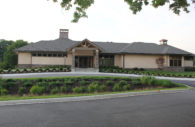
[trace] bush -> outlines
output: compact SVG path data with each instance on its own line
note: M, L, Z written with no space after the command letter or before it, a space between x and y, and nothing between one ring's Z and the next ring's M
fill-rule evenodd
M84 93L85 91L85 87L83 86L79 87L77 87L73 88L73 92L76 93Z
M185 70L187 72L191 72L195 71L195 67L185 67L184 71Z
M23 72L27 72L27 69L25 68L24 67Z
M91 83L88 87L88 92L91 92L89 93L94 92L98 92L99 88L99 84L96 82Z
M113 91L120 91L121 89L119 84L115 84L113 88Z
M107 80L105 84L109 86L113 86L114 85L114 81L112 81L108 80L108 82Z
M154 77L150 77L145 76L141 77L141 84L144 85L153 85L155 81L154 82L155 78Z
M54 89L51 89L50 93L52 94L56 94L60 92L61 91L57 88L52 88Z
M108 87L104 85L101 85L99 88L100 93L101 92L104 92L108 90Z
M11 72L13 70L10 68L9 67L8 72Z
M15 69L16 72L20 72L20 69L18 68Z
M0 73L4 72L3 71L3 69L0 69Z
M123 86L128 84L127 81L123 80L122 79L119 83L120 86Z
M140 80L142 85L146 85L148 82L148 77L144 76L140 78L142 79Z
M125 91L131 90L131 85L129 83L128 85L124 85L123 88L124 92Z
M24 87L28 87L33 85L33 82L29 80L25 81L24 80L23 85Z
M24 87L20 87L18 90L18 94L21 95L25 94L26 92L26 88Z
M41 87L42 87L44 92L49 92L49 88L50 90L48 83L44 81L41 82L39 82L35 84Z
M73 85L75 83L73 81L69 79L70 80L65 80L64 85Z
M39 69L38 67L38 72L42 72L43 69L40 67Z
M132 79L132 84L136 86L136 85L140 85L141 83L139 79Z
M84 80L82 80L78 83L83 86L84 86L88 84L88 82Z
M6 79L5 83L2 84L4 88L9 89L14 87L18 85L18 82L17 81L7 80Z
M33 68L31 68L31 72L35 72L35 69Z
M169 88L174 87L174 84L169 80L163 80L162 85L162 87Z
M150 86L154 85L156 79L154 77L150 77L150 80L149 78L147 84Z
M61 83L58 81L54 82L50 82L49 84L49 87L52 88L58 87L63 83Z
M162 86L163 82L163 80L157 79L155 80L154 81L154 86Z
M39 95L43 94L44 90L44 88L40 86L36 85L34 86L32 86L30 90L30 93L35 95Z
M60 86L60 90L63 94L64 93L68 92L68 88L66 86L62 86L61 88Z
M8 94L8 90L3 88L1 88L0 91L0 95L7 95Z

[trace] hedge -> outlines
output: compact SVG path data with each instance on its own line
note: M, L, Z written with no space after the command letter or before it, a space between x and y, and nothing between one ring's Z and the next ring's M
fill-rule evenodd
M185 68L185 71L187 72L171 72L167 71L155 70L145 70L141 68L123 69L125 68L113 67L114 66L109 67L101 66L100 68L100 72L111 73L118 73L133 74L141 75L156 76L172 77L180 77L195 78L195 72L193 72L195 69L195 68Z
M51 94L59 94L64 93L62 94L77 93L90 93L99 92L124 91L137 89L158 88L168 88L179 87L180 85L176 83L166 80L162 80L156 79L153 77L132 78L128 77L111 77L91 76L93 77L87 76L83 76L79 77L70 77L48 78L35 78L13 79L0 79L0 95L26 95L30 94L34 95Z
M4 70L0 68L0 74L15 73L29 73L44 72L69 72L71 71L71 67L68 65L49 65L51 66L46 66L35 68L25 68L21 69L17 68L13 69L10 68L6 70Z

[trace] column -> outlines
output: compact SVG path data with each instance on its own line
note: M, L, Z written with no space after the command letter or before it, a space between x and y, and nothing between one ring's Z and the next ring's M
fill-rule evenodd
M75 49L72 49L72 71L75 71Z
M96 62L95 60L96 64L95 62L95 68L98 69L99 69L99 50L96 50Z
M185 60L183 55L182 57L182 64L181 62L182 65L180 66L185 67L184 62Z

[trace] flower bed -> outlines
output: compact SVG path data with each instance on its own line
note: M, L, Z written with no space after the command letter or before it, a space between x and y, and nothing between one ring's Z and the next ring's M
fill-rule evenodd
M118 73L133 74L141 75L156 76L172 77L180 77L195 78L195 72L175 72L161 71L155 70L157 71L153 70L155 71L149 70L145 70L141 68L125 69L114 66L112 67L100 67L100 72L113 73Z
M153 77L132 78L126 77L105 77L95 76L91 77L87 76L82 76L80 77L76 77L44 78L35 78L13 79L0 79L0 94L1 96L6 95L34 95L53 94L57 94L61 93L65 94L76 93L87 93L102 92L123 91L133 90L146 89L163 88L167 88L180 87L181 85L170 81L168 80L162 80L156 79Z
M4 74L19 73L29 73L44 72L69 72L71 71L71 67L67 65L56 65L54 66L48 66L36 68L25 68L21 69L17 68L13 69L10 68L6 70L0 69L0 74Z

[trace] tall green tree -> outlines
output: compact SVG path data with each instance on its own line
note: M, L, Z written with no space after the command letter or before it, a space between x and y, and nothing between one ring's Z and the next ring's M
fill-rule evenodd
M3 56L5 52L7 49L7 47L13 43L13 41L3 40L1 40L0 43L0 62L4 61L3 60Z
M179 15L182 10L187 13L190 11L188 9L190 5L188 0L124 0L129 6L129 8L133 13L134 14L141 11L143 6L151 5L155 8L157 8L161 6L164 6L165 4L169 4L169 9L173 11L174 13ZM73 15L74 18L73 18L72 22L78 22L80 18L87 17L86 10L93 4L95 0L53 0L54 2L58 2L60 1L61 7L66 9L67 10L68 10L73 7L75 7L75 11ZM193 4L194 2L195 4L195 0L191 0Z
M5 53L4 54L3 65L4 63L4 68L14 68L17 64L18 59L18 55L16 54L15 49L19 48L28 44L27 42L28 41L18 40L17 41L8 46L8 47Z

